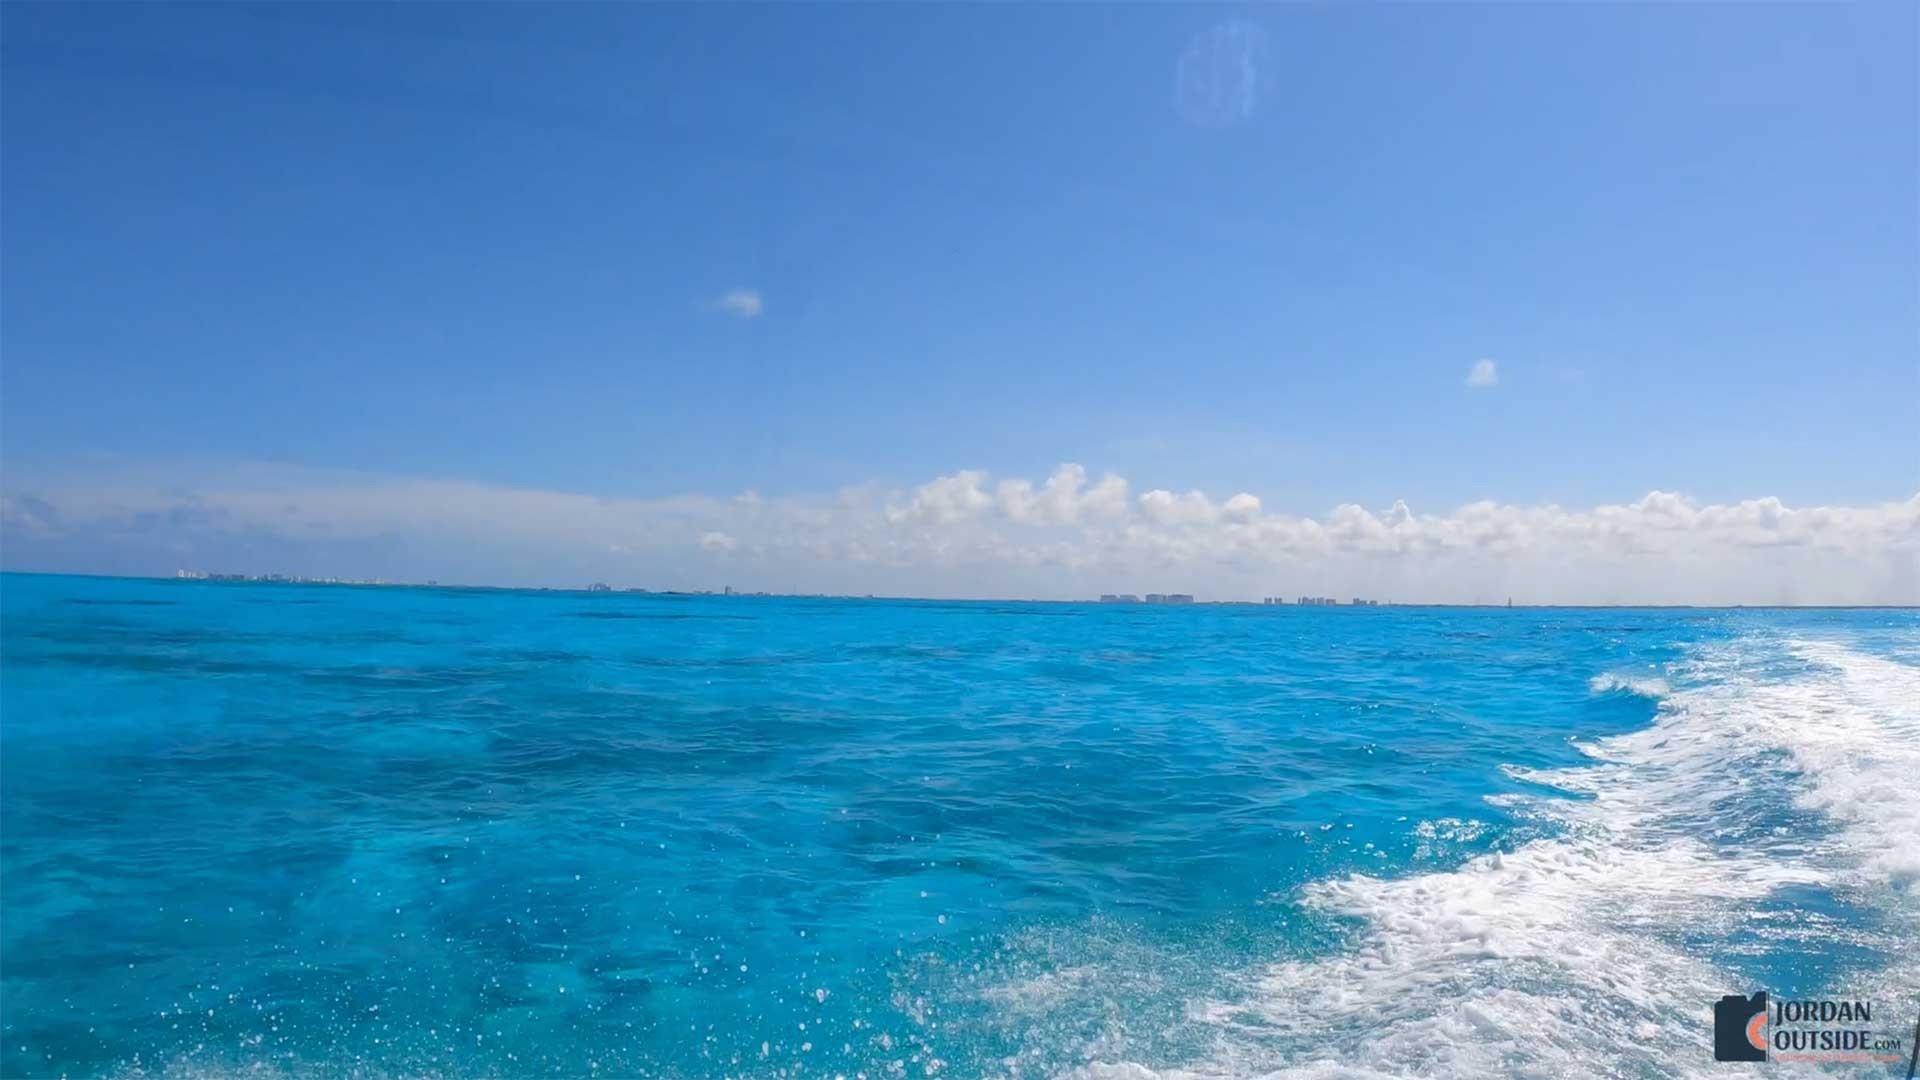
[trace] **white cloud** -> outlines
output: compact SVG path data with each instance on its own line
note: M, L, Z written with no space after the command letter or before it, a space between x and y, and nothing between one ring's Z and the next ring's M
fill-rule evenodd
M921 486L915 491L912 501L903 507L889 508L888 519L897 522L926 522L946 524L962 520L983 512L993 505L993 499L981 488L988 474L977 470L963 470L952 475L937 478Z
M1031 525L1072 525L1084 518L1115 517L1126 513L1127 481L1109 473L1090 489L1085 489L1086 471L1080 464L1061 465L1037 491L1026 479L1006 479L999 484L996 502L1001 512L1012 522Z
M762 312L763 306L762 296L756 289L736 289L726 293L713 302L713 308L731 314L743 319L757 318Z
M1489 387L1497 384L1498 380L1497 366L1494 360L1484 358L1477 361L1471 368L1467 376L1466 385L1470 387Z
M1127 481L1111 474L1089 486L1085 468L1069 463L1039 483L964 469L899 493L863 486L813 497L732 496L622 499L441 481L259 468L152 470L92 466L79 473L29 475L9 468L0 504L0 545L11 568L87 570L104 566L169 574L176 566L538 584L580 581L958 596L1078 597L1113 591L1185 591L1216 599L1310 593L1412 601L1734 603L1920 603L1920 497L1871 505L1793 507L1772 496L1714 505L1660 490L1631 502L1578 509L1479 502L1425 515L1399 501L1380 511L1345 503L1316 518L1273 512L1245 491L1216 504L1203 492L1154 489L1129 502ZM729 560L726 582L706 580L716 555Z
M1222 506L1222 515L1232 521L1249 522L1259 517L1261 513L1261 502L1259 498L1249 493L1242 492L1230 497Z
M1142 513L1153 522L1164 525L1192 525L1210 522L1216 518L1218 512L1206 495L1196 490L1180 495L1161 488L1144 493L1139 500Z

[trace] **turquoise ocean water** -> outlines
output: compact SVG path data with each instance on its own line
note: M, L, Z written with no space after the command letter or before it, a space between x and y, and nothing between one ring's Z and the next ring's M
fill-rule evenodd
M1911 1001L1920 970L1920 614L1911 611L1315 609L830 600L202 583L8 575L0 580L0 1075L1029 1077L1729 1075L1710 1061L1712 1001L1750 988Z

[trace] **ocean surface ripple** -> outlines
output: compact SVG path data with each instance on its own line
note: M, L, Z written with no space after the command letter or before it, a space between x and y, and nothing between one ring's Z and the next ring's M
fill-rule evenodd
M260 585L5 575L0 587L0 1075L1155 1077L1300 1076L1711 1076L1711 1002L1734 990L1910 999L1920 966L1920 614L1911 611L1316 609L882 601Z

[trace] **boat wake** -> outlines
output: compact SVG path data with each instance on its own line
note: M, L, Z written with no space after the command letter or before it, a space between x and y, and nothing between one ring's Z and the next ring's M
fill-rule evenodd
M1653 726L1581 747L1593 764L1557 771L1508 770L1515 776L1575 796L1507 798L1508 809L1549 826L1552 837L1472 860L1454 871L1394 879L1357 875L1311 884L1296 898L1308 911L1358 921L1353 939L1338 956L1283 961L1243 974L1232 990L1196 1010L1219 1036L1205 1061L1158 1071L1130 1061L1095 1061L1082 1072L1102 1078L1258 1076L1712 1076L1710 1006L1721 994L1750 988L1743 961L1771 952L1817 957L1841 930L1872 962L1844 975L1846 996L1902 1000L1920 980L1920 967L1900 944L1920 939L1914 887L1920 866L1920 669L1829 642L1745 640L1699 652L1676 673L1685 689L1666 688ZM1864 924L1839 929L1817 912L1835 907L1871 913ZM1649 691L1605 675L1594 689Z
M1589 689L1596 694L1622 693L1657 699L1663 698L1672 691L1667 679L1656 676L1641 676L1611 673L1604 673L1589 680Z

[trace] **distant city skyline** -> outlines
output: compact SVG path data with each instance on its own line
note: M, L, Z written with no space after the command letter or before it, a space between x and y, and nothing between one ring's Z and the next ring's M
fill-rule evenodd
M1920 603L1920 102L1913 5L934 6L780 5L49 5L0 5L0 568L169 575L179 567L556 586L589 581L865 594L1067 598L1168 588L1221 598L1376 596L1454 602Z

